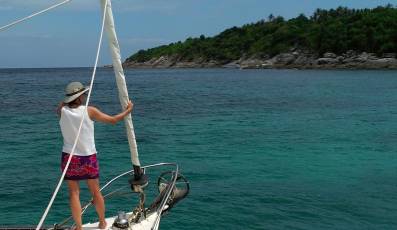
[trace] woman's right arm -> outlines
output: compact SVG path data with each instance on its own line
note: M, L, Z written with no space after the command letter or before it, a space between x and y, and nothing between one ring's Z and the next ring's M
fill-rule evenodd
M91 119L97 121L105 123L114 124L115 124L120 121L132 111L133 105L131 101L129 101L125 110L122 112L116 115L114 115L112 116L105 113L104 113L95 107L91 106L88 107L88 114Z
M61 114L62 109L65 105L65 103L64 102L60 102L58 105L57 110L56 108L56 112L60 118Z

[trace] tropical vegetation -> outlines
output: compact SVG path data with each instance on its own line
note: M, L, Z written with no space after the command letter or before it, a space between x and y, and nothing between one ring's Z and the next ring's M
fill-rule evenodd
M153 58L164 56L176 57L180 61L191 61L195 60L227 62L244 57L271 57L277 54L294 50L304 50L321 55L326 52L332 52L336 54L341 54L350 50L380 54L389 53L397 53L397 8L390 5L369 9L351 9L344 7L329 10L317 9L309 18L302 13L297 17L287 20L280 16L271 15L266 19L254 23L228 29L213 37L206 37L202 35L197 38L189 38L182 42L181 41L145 50L141 50L127 59L127 61L145 62Z

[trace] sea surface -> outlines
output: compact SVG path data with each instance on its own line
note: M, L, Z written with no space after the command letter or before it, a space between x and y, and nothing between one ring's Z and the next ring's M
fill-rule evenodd
M145 165L161 162L176 162L190 182L190 194L162 218L161 229L344 229L397 229L397 71L257 70L213 69L182 70L126 70L126 78L130 95L134 103L133 117L141 163ZM61 175L59 164L62 141L55 108L62 99L66 84L71 81L81 81L88 85L92 70L88 68L71 68L67 69L1 69L0 75L0 226L37 225ZM101 171L101 184L121 173L132 168L123 124L107 125L96 123L96 142ZM111 115L120 111L112 69L99 69L92 95L92 104ZM70 215L67 190L64 184L46 221L46 225L57 223ZM138 198L133 193L107 200L107 216L115 215L118 210L133 209ZM83 182L81 198L83 203L90 198L86 186ZM83 221L95 221L95 211L91 207ZM150 176L154 185L161 170ZM128 186L127 178L120 181L120 186Z

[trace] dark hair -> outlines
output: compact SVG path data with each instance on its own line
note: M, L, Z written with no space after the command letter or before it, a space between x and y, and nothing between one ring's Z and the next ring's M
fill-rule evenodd
M79 97L74 100L66 104L68 107L77 107L81 105L82 104L82 100L81 102L80 97Z

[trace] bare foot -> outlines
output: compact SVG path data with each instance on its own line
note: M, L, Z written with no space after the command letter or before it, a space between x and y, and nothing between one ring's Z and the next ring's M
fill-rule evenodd
M100 221L98 227L100 229L106 229L107 225L106 221L104 220L105 221Z
M73 225L72 230L82 230L82 226L74 226Z

